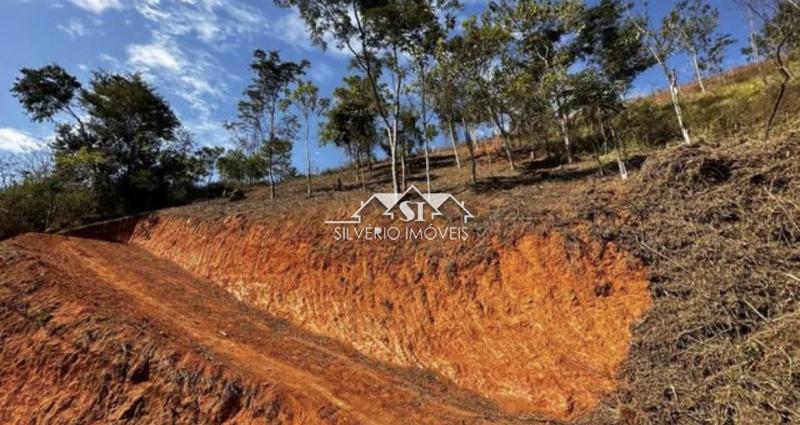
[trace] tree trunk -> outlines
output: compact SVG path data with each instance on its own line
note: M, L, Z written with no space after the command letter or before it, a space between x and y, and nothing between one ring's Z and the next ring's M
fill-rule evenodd
M345 42L346 48L352 53L360 67L366 73L378 110L379 114L382 118L387 131L391 154L391 169L393 188L394 192L398 192L398 186L396 164L397 120L397 110L395 110L395 114L393 122L389 119L389 114L384 105L384 99L379 88L379 80L372 68L371 59L372 55L367 51L366 32L362 24L360 13L354 2L353 5L353 15L359 35L361 55L358 54L349 40ZM399 92L400 81L398 81L396 92L396 104L399 110ZM394 49L395 55L395 60L397 57L397 49L396 45Z
M465 118L462 117L462 123L464 128L465 142L467 145L470 156L472 184L474 185L477 184L476 161L474 149L474 145L471 137L470 130Z
M270 189L270 199L275 199L275 184L273 172L273 157L272 146L271 144L274 139L274 133L272 129L272 125L271 123L270 138L267 147L267 155L268 177Z
M406 186L406 166L405 153L401 153L400 155L401 167L401 178L400 182L401 186L400 185L401 190L405 190ZM400 193L399 189L396 193Z
M400 101L402 85L402 77L398 60L398 49L396 45L393 48L396 81L394 93L394 116L392 132L393 133L392 138L390 141L393 159L393 181L395 194L401 191L397 183L396 168L394 168L398 138L398 131L400 110L401 108ZM403 190L405 190L405 176L404 174L401 185ZM405 169L404 154L403 155L403 169Z
M567 158L567 162L570 163L573 161L571 153L571 143L568 130L568 124L566 118L559 108L558 117L561 132L565 147Z
M392 128L387 128L388 135L390 147L390 153L392 181L392 188L395 193L400 192L398 183L397 170L397 149L396 142L397 128L397 124L398 123L394 122Z
M629 176L622 154L620 150L620 144L613 126L609 127L610 137L614 146L616 150L617 157L617 161L621 179L626 180ZM627 157L627 154L624 155Z
M491 119L499 135L501 142L502 149L505 151L509 164L512 170L516 168L512 155L508 146L507 135L504 129L500 120L495 113L494 109L490 105L488 106Z
M629 177L628 172L625 165L620 153L620 152L618 145L616 149L617 157L617 161L621 179L625 180Z
M788 38L784 37L778 45L776 50L775 57L776 63L779 71L783 75L783 80L780 85L778 96L777 96L769 119L765 131L765 139L769 139L770 133L785 93L787 84L791 78L791 74L787 68L783 60L782 51Z
M270 199L274 199L275 197L275 185L274 180L272 162L270 157L270 162L268 168L268 174L270 189Z
M703 81L699 65L698 58L696 53L692 53L692 62L695 73L695 76L700 88L702 93L706 93L706 89Z
M311 197L312 192L311 185L311 162L309 146L309 122L308 115L306 115L306 125L305 146L305 150L307 166L307 177L306 181L307 185L307 196Z
M431 193L430 173L429 154L428 142L427 137L425 137L424 141L425 159L426 175L427 193Z
M748 13L748 22L750 37L750 44L753 58L754 62L758 62L759 58L758 43L757 45L756 33L753 22L752 10L748 7L747 9Z
M448 117L448 121L449 133L451 141L453 148L453 153L456 162L457 168L461 169L461 164L459 155L457 149L456 132L452 117Z
M356 159L357 173L357 177L358 181L360 181L363 192L366 192L366 184L364 175L363 171L363 167L361 159L361 155L360 151L356 148Z
M691 140L688 129L684 123L682 112L679 99L679 88L675 71L670 69L665 61L652 47L648 47L648 49L655 60L661 67L668 82L673 105L684 142L687 145L691 144Z
M419 76L421 80L420 88L421 110L422 119L425 165L425 169L427 193L431 193L430 173L429 150L429 144L427 128L427 106L426 101L425 78L425 66L423 61L420 61L419 66Z
M679 127L681 131L684 143L688 145L691 144L691 139L689 133L689 131L684 122L679 96L680 94L676 75L674 70L669 70L664 64L664 71L666 74L668 81L673 105L676 115Z

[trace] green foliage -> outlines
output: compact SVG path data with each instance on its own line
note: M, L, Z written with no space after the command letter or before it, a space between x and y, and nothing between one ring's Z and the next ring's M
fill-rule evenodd
M58 65L48 65L39 69L23 69L11 90L33 121L56 122L55 137L51 144L53 168L37 169L24 163L16 172L18 178L10 179L3 173L2 199L0 206L6 224L2 234L9 235L19 231L56 228L94 218L133 213L183 202L196 193L195 186L199 179L209 174L211 160L207 157L193 156L193 137L180 129L180 122L166 101L138 74L124 75L95 72L86 88ZM49 152L39 151L40 155L51 156Z
M218 159L225 153L225 149L221 147L215 147L205 146L200 149L195 151L194 156L200 164L197 174L199 178L207 177L207 184L209 183L215 172Z
M621 95L627 91L635 78L640 74L654 65L654 59L647 51L638 28L643 24L640 18L634 17L629 17L630 5L625 3L621 0L602 0L597 6L589 8L584 15L582 29L579 33L576 45L580 50L580 54L589 61L590 65L596 66L598 72L602 74L608 83Z
M402 109L399 116L400 124L398 134L398 149L405 157L409 157L415 153L419 152L424 142L424 138L425 134L421 126L421 122L418 111L408 108ZM385 150L389 150L387 145L380 146Z
M680 0L675 3L671 12L665 19L665 26L679 47L690 56L697 59L697 66L702 73L721 72L725 49L735 42L729 35L718 33L719 21L719 10L709 4L704 0Z
M641 99L626 103L625 108L613 121L620 139L631 145L643 147L662 147L680 136L680 131L672 118L672 112L669 105L657 104L649 99Z
M97 198L92 191L83 186L69 183L59 175L49 175L44 177L28 176L21 181L5 187L0 188L0 239L12 236L19 233L55 229L82 223L88 220L97 218Z
M56 114L64 112L72 113L71 105L82 85L71 75L58 65L47 65L38 69L23 68L20 72L22 76L16 79L11 91L18 99L32 119L37 122L48 121L53 121Z
M232 150L217 159L217 165L221 177L223 181L239 183L251 183L263 179L265 175L266 165L266 161L263 156L257 155L247 156L240 150Z
M301 17L305 22L314 43L325 47L330 39L340 48L347 48L353 55L353 65L364 73L369 82L374 104L387 130L387 138L391 153L391 170L394 189L400 191L396 167L397 136L399 127L403 85L407 73L402 58L402 52L418 60L431 55L438 41L447 35L445 28L451 28L455 20L451 12L461 6L457 0L390 0L342 2L335 0L276 0L277 5L296 7ZM381 69L387 69L392 73L393 84L391 96L380 86ZM441 16L444 21L444 26L440 20Z
M774 55L780 47L785 51L796 51L800 46L800 6L795 2L779 0L764 0L760 1L750 0L744 0L746 6L761 20L761 32L755 36L755 43L760 51L769 55ZM749 46L742 51L752 56L755 54Z
M367 80L358 76L349 76L344 79L344 85L335 89L333 95L334 103L325 113L326 120L321 127L320 135L322 143L330 143L344 150L354 159L370 156L378 137L378 132L376 128L376 122L378 115L372 96L370 92L371 88Z
M291 145L298 127L297 119L288 110L291 100L291 87L305 71L309 65L308 61L294 62L283 62L277 51L266 52L257 48L254 52L250 67L254 75L251 83L244 92L244 98L238 103L238 121L228 126L234 133L240 146L246 156L253 158L260 154L265 160L265 172L269 179L272 197L275 197L274 184L286 170L290 161Z
M318 87L312 81L299 81L295 89L291 93L289 100L293 103L301 114L307 117L313 114L315 115L323 112L328 108L330 103L329 99L320 96Z

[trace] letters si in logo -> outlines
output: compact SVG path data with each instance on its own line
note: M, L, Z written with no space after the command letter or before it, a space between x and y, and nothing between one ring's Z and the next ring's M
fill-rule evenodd
M443 215L442 208L451 202L455 205L465 224L474 217L465 206L463 201L459 201L452 195L448 193L422 193L412 184L404 193L375 193L369 199L361 202L361 206L346 220L327 220L326 224L362 224L362 214L365 208L376 202L383 211L382 215L387 216L391 219L398 219L404 222L426 222Z

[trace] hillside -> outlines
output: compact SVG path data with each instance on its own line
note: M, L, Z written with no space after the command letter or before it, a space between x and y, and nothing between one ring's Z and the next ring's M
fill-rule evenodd
M244 200L217 199L76 229L63 235L27 234L2 242L0 281L0 420L7 423L345 423L791 423L799 420L800 341L797 336L800 266L800 140L787 113L781 135L768 142L756 136L757 118L741 127L746 139L717 130L726 114L710 113L696 127L706 129L699 144L661 148L644 144L629 147L630 180L620 181L611 162L601 174L588 152L573 164L563 164L519 144L514 171L488 143L478 161L479 184L471 187L465 147L460 147L462 169L445 149L433 153L431 178L435 191L451 193L473 213L467 240L336 240L327 221L348 217L374 192L389 191L385 162L367 171L368 192L362 192L352 169L336 170L314 179L316 194L307 199L302 179L279 184L274 201L265 187L250 187ZM752 79L733 80L717 92L689 95L689 110L726 108L721 96L745 109L769 99L737 99ZM423 159L412 160L409 182L424 187ZM378 225L388 225L382 217L369 217Z

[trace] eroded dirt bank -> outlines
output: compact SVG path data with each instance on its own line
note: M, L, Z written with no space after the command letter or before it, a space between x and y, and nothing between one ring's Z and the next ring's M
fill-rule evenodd
M245 307L210 282L194 277L169 261L158 259L139 248L93 240L50 235L26 235L0 243L0 423L279 423L283 424L416 423L504 423L513 419L496 415L485 402L453 390L448 385L400 371L383 368L332 341L316 338L258 311Z
M586 413L618 386L617 370L629 351L630 329L650 306L645 269L638 262L612 245L585 240L569 240L560 234L529 234L512 238L486 233L465 243L332 242L330 233L320 226L289 221L278 224L251 223L234 216L216 221L161 214L124 223L105 235L141 247L162 258L170 259L199 276L212 280L246 304L280 317L303 329L347 343L370 358L398 366L430 370L450 379L458 386L493 401L503 410L522 414L567 419Z

